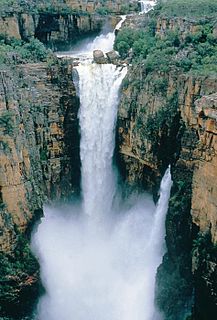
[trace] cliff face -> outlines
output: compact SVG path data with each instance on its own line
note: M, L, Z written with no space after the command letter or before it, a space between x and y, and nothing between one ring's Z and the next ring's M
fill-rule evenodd
M72 67L70 64L54 65L48 69L45 63L19 65L13 75L7 70L1 72L1 120L2 124L1 147L1 160L3 164L1 175L1 199L6 211L12 214L13 223L21 230L25 230L28 223L32 218L34 210L41 208L46 196L52 198L68 197L70 192L76 191L79 185L79 140L77 114L78 108L78 102L75 96L75 90L71 78ZM68 144L69 136L74 147L72 153ZM7 246L8 241L1 241L2 246ZM76 165L76 173L71 167ZM4 229L3 238L7 237Z
M217 162L217 121L216 117L217 111L217 93L211 95L205 96L195 102L195 106L192 116L188 120L190 125L197 130L198 138L198 146L196 152L196 158L197 160L194 172L193 181L192 212L193 221L200 229L200 231L205 232L210 231L212 236L213 243L217 243L217 231L216 227L217 223L216 207L217 191L216 184Z
M125 7L127 5L135 5L136 0L122 0L114 1L110 0L100 1L89 0L85 1L85 0L80 1L74 0L67 0L66 2L66 6L67 4L69 8L70 7L84 11L91 12L89 13L95 12L98 10L96 9L107 8L111 13L118 14L123 13L123 7Z
M36 14L26 13L21 13L17 14L13 14L10 16L0 17L0 33L1 37L8 38L14 38L18 39L27 40L32 37L36 37L43 42L50 45L54 45L77 40L80 37L90 33L99 32L101 29L105 18L100 16L94 15L63 14L55 13L40 13Z
M24 245L19 243L21 238L26 244L34 223L41 215L43 203L52 198L56 200L70 197L79 193L80 167L79 152L79 138L77 114L78 110L78 101L75 95L75 89L71 79L72 67L69 62L55 63L49 67L44 63L18 65L16 70L1 70L0 87L0 109L1 133L0 137L1 149L0 158L1 162L0 181L0 200L1 204L0 225L1 230L0 237L1 264L2 284L0 295L0 299L3 310L11 303L14 309L13 301L17 304L28 287L34 287L29 279L33 278L36 286L38 282L38 267L34 260L23 269L28 260L27 256L19 258L14 256L19 249L23 250ZM10 284L14 272L13 268L15 268L17 276L15 283ZM16 307L25 310L25 301ZM7 269L6 256L12 269ZM4 284L8 282L9 287L8 293ZM25 281L18 275L25 274ZM20 266L16 267L17 260L20 261ZM28 257L32 256L28 252Z
M39 15L38 19L38 23L35 29L35 36L41 41L51 46L66 45L66 42L70 43L79 39L79 37L98 32L100 31L104 22L105 18L100 16L81 15L65 14L67 15L53 14L44 13Z
M47 6L45 3L32 4L32 8L22 8L18 11L14 8L0 16L0 36L4 38L13 38L17 39L28 40L32 37L34 37L54 48L60 45L66 45L66 42L71 43L88 34L99 32L104 24L106 19L106 15L110 14L115 15L122 14L127 10L128 12L131 7L135 8L135 1L106 1L103 3L100 1L70 1L58 2L54 2L50 3L48 0Z
M166 319L178 319L183 320L191 312L192 306L194 319L212 319L217 309L216 298L217 294L216 273L217 269L215 248L216 240L216 219L217 197L216 179L217 173L216 136L217 114L216 103L217 81L215 76L202 76L191 73L186 74L177 70L166 72L161 71L148 73L144 63L137 63L128 69L128 76L124 80L118 117L118 127L119 165L125 179L131 184L156 191L160 177L168 165L172 163L173 189L166 224L167 234L166 238L168 251L158 271L156 297L156 302L161 310L165 313ZM166 27L181 30L180 41L190 32L195 33L199 26L194 23L194 27L181 19L169 21L162 19L157 22L156 35L163 38ZM195 290L195 301L192 297L193 286ZM177 22L178 26L173 25Z

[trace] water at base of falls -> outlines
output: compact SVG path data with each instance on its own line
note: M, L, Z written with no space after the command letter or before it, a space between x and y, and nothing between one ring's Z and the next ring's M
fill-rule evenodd
M133 197L110 213L109 219L93 220L82 214L82 208L78 206L66 208L45 208L45 217L37 232L34 236L34 250L40 259L42 280L46 290L46 295L42 297L38 306L38 314L37 319L44 320L136 320L157 320L162 319L156 310L154 304L155 278L157 268L161 262L164 252L165 220L172 181L169 168L164 176L161 185L160 198L156 208L150 195L144 194Z
M46 295L42 297L38 307L38 319L43 320L137 320L157 320L162 318L155 309L154 302L155 278L157 267L161 262L164 251L164 241L165 229L164 225L171 184L171 177L168 169L161 184L161 196L156 209L151 196L143 194L133 197L119 207L117 212L111 212L109 221L103 220L90 223L88 218L84 215L80 214L82 209L78 207L62 208L45 208L45 217L37 232L34 236L35 250L40 259L42 280L46 289Z
M39 259L41 270L41 278L47 293L39 300L36 319L43 320L158 320L162 318L156 310L154 303L155 277L157 268L161 262L165 249L164 237L165 233L165 222L171 186L171 180L170 169L167 170L161 183L160 198L156 207L150 195L144 194L136 195L124 200L117 196L116 188L117 184L116 177L112 162L115 143L115 128L117 113L119 88L127 70L110 64L98 65L91 62L88 55L87 61L82 63L76 68L78 75L78 92L80 99L79 119L81 135L81 152L82 194L83 198L80 204L67 207L45 207L45 216L33 236L32 247ZM116 200L114 206L114 198L116 194Z

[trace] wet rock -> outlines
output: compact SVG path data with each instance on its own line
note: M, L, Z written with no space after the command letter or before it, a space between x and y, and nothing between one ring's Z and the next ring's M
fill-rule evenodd
M103 64L107 63L106 57L105 57L103 52L100 50L94 50L93 53L94 62L96 62L98 64Z
M117 64L116 63L118 62L119 56L119 55L116 51L112 50L112 51L106 53L107 59L108 57L108 62L111 63Z

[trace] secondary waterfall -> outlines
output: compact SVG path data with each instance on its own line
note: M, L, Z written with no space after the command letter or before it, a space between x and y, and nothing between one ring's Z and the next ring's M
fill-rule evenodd
M45 216L33 237L33 249L39 259L41 267L41 278L47 293L39 300L36 319L43 320L155 320L161 319L154 305L155 277L157 268L161 262L165 249L165 221L172 182L169 168L166 172L161 182L160 197L156 207L150 194L131 195L127 200L121 201L113 207L113 199L116 192L116 175L113 169L112 160L115 143L115 130L118 102L118 96L120 85L127 71L125 67L117 67L113 65L98 65L91 62L89 56L87 61L83 61L76 69L78 74L78 92L80 99L80 111L79 116L81 135L82 191L83 199L81 204L76 204L65 207L45 207Z
M157 4L157 0L139 0L139 2L141 6L141 14L147 13L148 12L153 9L153 7Z

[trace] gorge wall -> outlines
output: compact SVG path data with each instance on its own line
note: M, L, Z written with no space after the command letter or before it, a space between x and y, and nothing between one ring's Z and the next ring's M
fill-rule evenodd
M38 285L38 266L27 260L30 255L28 241L33 224L42 214L42 205L49 199L69 199L75 194L79 195L80 171L79 148L79 138L77 114L79 104L75 94L75 89L71 80L72 68L69 62L61 62L55 61L49 68L46 63L37 63L20 65L14 70L5 69L1 71L0 91L1 101L0 107L1 119L1 146L0 199L1 203L0 226L1 230L0 237L0 248L4 258L1 262L2 273L0 302L3 309L12 303L14 313L18 312L15 305L20 302L18 297L23 295L27 289L32 290L32 282ZM28 257L15 257L20 247L22 251L25 243ZM16 266L16 260L20 261L20 265Z
M216 228L217 216L216 177L217 173L216 130L217 123L216 112L216 102L217 82L215 74L203 75L188 73L173 68L167 71L160 70L149 73L145 62L135 62L129 69L128 75L124 80L118 117L118 126L117 130L119 153L119 165L123 176L130 185L138 186L155 191L159 183L159 177L169 164L172 164L173 188L166 224L167 230L166 238L168 251L158 271L156 295L156 302L165 315L167 320L172 319L184 319L192 312L191 319L212 319L217 310L217 291L216 274L217 270L216 251ZM191 22L184 19L173 19L159 18L156 25L156 36L164 40L165 34L168 30L178 31L180 42L188 35L196 33L199 27L196 21ZM133 27L141 26L140 18ZM132 20L127 24L132 26Z

